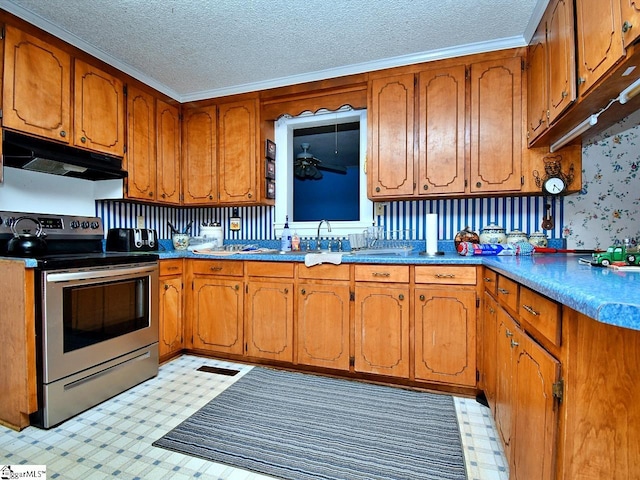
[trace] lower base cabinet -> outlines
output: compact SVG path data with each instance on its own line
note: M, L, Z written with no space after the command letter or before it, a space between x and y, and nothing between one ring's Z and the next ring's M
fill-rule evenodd
M159 355L161 359L168 358L180 352L184 347L183 299L183 264L182 260L166 260L160 262L159 289L159 309L158 313L159 319Z

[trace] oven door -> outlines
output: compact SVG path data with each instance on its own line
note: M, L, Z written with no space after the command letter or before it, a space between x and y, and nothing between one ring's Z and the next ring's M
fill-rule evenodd
M148 263L56 271L44 271L42 281L43 290L42 321L42 351L43 383L47 384L110 361L134 351L158 342L158 314L157 310L158 270L157 262Z

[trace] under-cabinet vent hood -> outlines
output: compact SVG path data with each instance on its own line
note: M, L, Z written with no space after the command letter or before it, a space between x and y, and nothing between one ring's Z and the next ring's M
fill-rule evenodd
M127 177L127 172L122 169L122 158L99 154L68 146L19 134L5 129L3 133L3 154L4 166L46 173L90 180L94 181L99 180L122 179Z

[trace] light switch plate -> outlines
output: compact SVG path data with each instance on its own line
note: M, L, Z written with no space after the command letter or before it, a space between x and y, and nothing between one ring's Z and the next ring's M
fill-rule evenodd
M376 216L380 216L384 215L385 207L388 204L385 202L376 202L374 203L375 207L375 214Z
M145 217L143 216L137 216L136 222L137 226L137 228L144 228L145 226Z

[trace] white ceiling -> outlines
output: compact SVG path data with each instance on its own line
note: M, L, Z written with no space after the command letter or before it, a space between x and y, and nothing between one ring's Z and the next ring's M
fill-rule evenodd
M82 49L179 101L183 102L275 87L467 54L527 45L549 0L168 0L0 0L0 7Z

